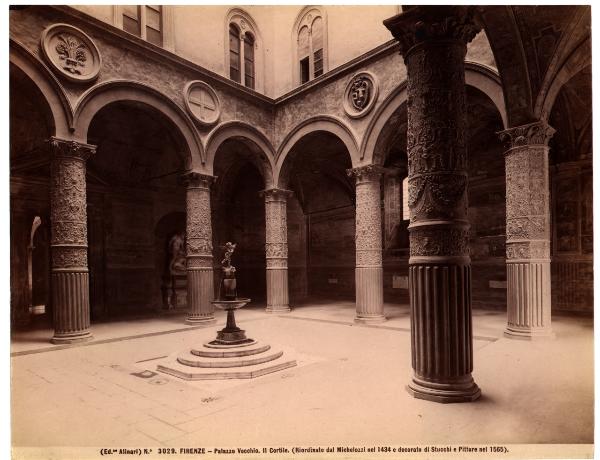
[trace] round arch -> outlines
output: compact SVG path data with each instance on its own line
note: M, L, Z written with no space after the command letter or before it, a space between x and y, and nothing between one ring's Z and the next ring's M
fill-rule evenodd
M481 21L490 45L499 72L502 76L503 89L505 96L507 119L505 126L517 126L530 122L532 117L534 100L530 83L530 77L527 65L527 60L522 44L521 35L512 6L504 5L496 5L492 6L477 7Z
M331 116L318 116L306 120L292 129L284 139L278 149L275 159L275 184L279 184L281 171L287 157L289 153L296 143L306 135L318 131L323 131L334 135L340 139L345 146L350 156L352 167L357 167L360 160L358 145L354 132L338 118Z
M536 101L534 112L536 117L548 120L556 99L562 87L572 78L588 66L591 66L592 61L591 39L588 37L579 44L575 50L571 53L550 82L544 82L544 85Z
M373 156L377 141L387 121L398 108L407 102L407 85L406 81L395 88L381 105L377 109L368 126L360 148L360 161L366 164L370 164L377 160ZM473 87L479 90L483 93L491 100L498 111L502 119L503 125L506 129L508 121L507 114L502 87L499 75L489 67L476 63L469 62L465 64L465 84Z
M87 142L88 129L95 115L104 107L111 103L128 101L141 103L155 109L163 115L178 129L188 148L186 163L188 169L200 171L205 161L201 141L192 121L178 105L162 93L151 87L142 83L125 80L117 80L100 84L90 89L81 96L75 108L73 125L75 141Z
M220 146L226 141L230 139L237 139L243 142L250 143L257 147L261 154L261 167L258 169L263 173L266 189L274 183L274 150L268 138L259 130L253 126L240 121L230 121L221 124L214 129L209 135L206 142L206 167L210 175L213 174L215 157Z
M69 139L71 136L71 131L73 116L73 112L72 107L60 83L47 67L32 53L22 44L10 38L10 52L9 61L13 64L29 78L40 91L47 102L52 114L54 125L54 136L64 139Z

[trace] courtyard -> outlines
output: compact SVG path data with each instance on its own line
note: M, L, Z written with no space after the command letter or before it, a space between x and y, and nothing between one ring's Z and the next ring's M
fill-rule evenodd
M482 397L473 404L440 404L412 398L404 387L411 377L409 305L385 305L388 321L377 325L357 325L353 322L354 302L312 302L301 305L288 314L270 315L252 305L238 312L238 323L252 338L293 350L299 366L254 379L188 382L155 371L156 363L168 355L214 338L215 333L224 323L224 314L217 312L217 325L202 328L183 325L183 317L169 316L123 321L94 325L95 341L79 345L53 346L47 342L53 330L41 328L12 336L12 369L13 444L16 451L23 447L174 447L236 448L273 446L501 444L591 444L593 440L593 320L586 317L554 317L553 324L557 339L530 342L503 338L506 313L480 310L473 311L474 377L482 390Z

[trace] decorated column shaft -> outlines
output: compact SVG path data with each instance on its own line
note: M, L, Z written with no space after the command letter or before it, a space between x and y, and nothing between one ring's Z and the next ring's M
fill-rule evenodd
M410 218L409 230L410 234L409 285L411 312L412 363L414 374L407 390L415 397L443 403L473 401L481 394L471 375L473 364L471 313L471 268L468 244L466 138L467 121L464 64L467 43L474 38L479 29L473 19L473 8L466 6L420 6L405 8L405 12L384 22L399 41L408 74L408 129L407 138Z
M354 176L356 181L356 227L355 231L356 259L355 277L356 295L356 322L370 323L385 321L383 310L383 284L382 249L381 180L383 169L373 165L348 170L349 175Z
M183 176L187 186L186 203L186 247L187 269L187 290L188 314L186 324L211 324L215 322L214 307L211 302L214 298L214 289L212 243L212 235L210 187L214 180L214 176L205 175L191 171Z
M290 311L289 303L288 276L287 212L287 199L293 192L274 188L263 191L265 202L266 240L266 252L267 312L286 312Z
M552 336L551 321L550 233L548 143L555 130L544 122L537 122L509 129L500 133L501 138L509 141L509 148L505 155L506 175L506 212L507 296L507 326L505 337L528 339Z
M95 146L60 139L52 137L49 142L51 150L51 204L52 298L54 314L54 335L51 341L57 344L83 341L92 339L90 329L89 274L88 267L86 173L86 161L95 151Z

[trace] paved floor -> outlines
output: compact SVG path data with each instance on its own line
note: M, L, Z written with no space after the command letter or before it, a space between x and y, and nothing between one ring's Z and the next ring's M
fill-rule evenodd
M225 320L220 312L217 325L206 328L191 328L182 324L183 318L174 316L93 325L95 342L58 349L45 343L53 333L46 328L12 336L12 434L14 446L218 446L339 445L436 444L593 443L593 320L588 318L555 317L556 340L530 342L503 339L505 312L474 311L474 377L484 393L479 401L468 404L441 405L411 398L404 387L411 376L409 314L407 305L386 305L387 322L369 327L353 324L354 306L351 302L312 302L283 315L270 315L257 308L244 308L237 315L238 324L257 340L294 349L299 366L252 380L233 381L187 382L160 373L144 378L132 374L155 370L157 362L165 356L212 339Z

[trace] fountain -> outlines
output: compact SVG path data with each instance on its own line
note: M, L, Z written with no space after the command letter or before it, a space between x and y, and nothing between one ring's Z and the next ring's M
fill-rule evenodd
M209 343L209 345L216 346L233 346L256 343L254 340L246 338L245 331L237 327L235 320L235 310L243 307L252 300L248 298L237 298L237 284L235 276L235 267L231 265L231 257L235 249L236 244L229 242L224 246L225 251L225 255L222 261L222 277L219 290L219 299L212 301L212 305L227 312L227 320L226 327L218 332L216 339Z
M229 242L222 248L226 251L221 264L222 274L218 298L211 303L216 307L227 312L227 318L225 327L217 332L217 338L183 353L176 353L157 364L157 370L186 380L227 379L233 379L252 378L292 367L297 365L296 360L284 358L284 350L273 351L270 345L261 343L246 336L245 331L236 326L235 311L250 303L250 298L237 298L237 283L235 275L236 269L231 263L231 258L236 247L234 243Z

